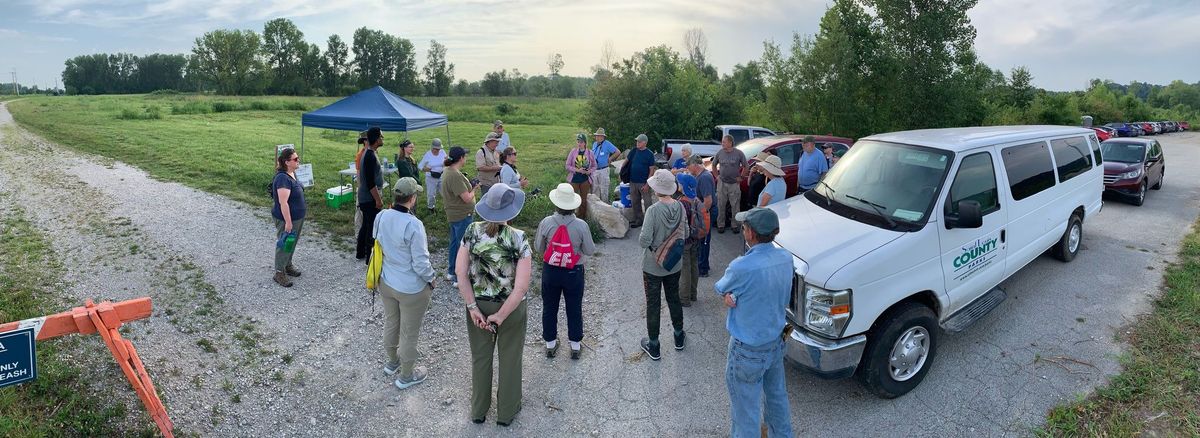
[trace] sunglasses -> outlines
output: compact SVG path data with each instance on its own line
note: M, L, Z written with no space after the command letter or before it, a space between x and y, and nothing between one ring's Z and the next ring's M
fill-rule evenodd
M299 157L297 156L295 156L290 159L286 161L294 161L298 162L299 161Z

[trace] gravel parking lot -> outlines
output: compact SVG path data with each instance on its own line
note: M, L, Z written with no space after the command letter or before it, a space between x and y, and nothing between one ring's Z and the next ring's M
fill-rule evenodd
M420 363L431 371L429 381L401 393L382 373L381 320L361 287L363 269L341 245L318 233L304 236L295 261L305 273L293 289L280 289L269 280L273 227L264 211L176 184L161 182L123 164L71 152L17 129L0 130L0 191L14 195L34 223L47 233L68 269L66 296L112 299L153 296L156 316L128 328L180 431L208 436L719 436L728 434L728 398L724 383L725 348L724 309L710 288L722 269L742 249L740 237L727 233L714 236L713 277L701 281L700 302L684 311L689 344L684 352L666 348L659 363L643 358L637 342L645 333L639 250L633 238L606 241L589 263L585 309L585 351L581 361L542 356L539 296L531 298L525 359L524 409L510 429L494 426L494 411L487 424L475 425L468 420L469 358L461 300L446 284L439 284L422 334ZM1136 207L1108 198L1102 212L1086 220L1084 248L1071 264L1041 257L1002 285L1010 299L966 332L945 337L924 384L895 401L877 399L852 380L826 381L789 368L788 384L797 436L1023 436L1039 425L1050 407L1091 390L1119 370L1122 328L1145 312L1200 205L1200 134L1161 134L1168 170L1163 190L1150 193L1144 206ZM121 391L112 398L141 413L140 406L114 369L97 366L90 371ZM48 159L61 164L34 176L27 171ZM0 104L0 127L12 123ZM435 254L436 266L444 266L445 254Z

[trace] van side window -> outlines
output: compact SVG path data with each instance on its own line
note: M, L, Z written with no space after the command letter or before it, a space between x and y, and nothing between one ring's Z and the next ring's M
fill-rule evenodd
M1055 185L1054 169L1046 143L1040 142L1010 147L1002 150L1002 155L1007 176L1009 181L1013 199L1019 201L1034 195Z
M1091 162L1091 155L1084 137L1071 137L1071 138L1052 140L1051 145L1057 167L1059 178L1059 182L1064 182L1072 178L1085 172L1092 167Z
M1103 158L1099 142L1096 136L1092 135L1090 138L1091 147L1095 165L1099 166L1103 164Z
M746 129L731 129L727 132L733 137L733 144L737 145L749 139L749 131Z
M998 193L993 163L991 153L983 152L965 157L961 163L950 190L945 207L946 216L951 217L957 216L959 202L965 200L973 200L979 202L983 216L1000 209Z

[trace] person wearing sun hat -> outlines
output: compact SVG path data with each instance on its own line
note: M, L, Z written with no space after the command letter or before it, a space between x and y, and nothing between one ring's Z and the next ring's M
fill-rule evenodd
M748 195L747 199L756 200L753 202L756 202L766 183L766 177L759 167L751 165L748 181ZM762 151L753 158L754 162L759 162L763 161L772 154L766 151Z
M621 157L621 151L608 140L604 128L598 128L593 134L594 141L591 146L591 151L597 163L596 171L592 175L592 193L597 195L603 203L607 204L609 200L611 184L609 166Z
M778 156L770 155L763 160L756 163L755 165L762 173L767 178L767 182L759 195L755 206L760 207L765 207L769 205L783 201L786 197L786 184L784 180L784 172L781 167L781 160Z
M434 138L431 143L431 150L426 152L417 166L425 174L426 202L428 210L434 210L435 206L436 196L440 189L442 174L444 170L444 164L446 155L442 152L442 143L440 139Z
M475 161L476 177L480 182L482 193L486 193L493 184L499 182L499 175L501 168L499 157L501 151L498 147L500 135L495 132L489 132L485 138L483 144L475 154Z
M509 136L505 129L504 123L500 120L495 120L493 124L493 130L499 137L499 142L497 146L497 150L502 151L510 147L512 147Z
M671 197L679 190L675 176L667 169L657 169L646 183L659 199L646 210L642 229L639 235L639 245L644 248L643 265L643 281L646 297L646 312L648 337L642 339L641 348L653 360L660 360L660 344L658 339L660 333L661 299L665 295L674 331L675 350L683 350L685 339L682 309L679 296L679 282L682 263L675 263L669 267L661 266L656 253L662 246L672 244L671 237L686 238L689 233L686 213L681 203Z
M579 359L581 344L583 337L582 304L585 287L585 259L596 252L590 229L586 222L576 217L574 212L582 203L582 197L574 191L570 184L561 183L547 195L557 211L541 221L537 229L534 242L534 250L543 254L543 267L541 285L543 304L542 320L543 326L543 339L546 343L546 355L551 358L556 356L558 350L557 333L560 296L564 299L571 354L573 360ZM564 229L570 244L564 247L556 239Z
M714 290L728 308L726 328L730 335L725 378L729 394L731 414L731 436L759 436L761 423L765 423L771 436L793 436L784 367L786 312L791 295L794 268L792 254L772 244L781 227L775 210L758 207L738 214L735 219L744 224L742 236L750 247L745 254L730 262L723 275L714 285Z
M472 356L471 420L482 424L491 406L493 355L498 356L497 424L508 427L521 408L522 358L527 319L526 295L531 281L531 249L523 231L511 226L509 222L519 214L525 202L525 192L498 182L475 205L475 211L482 220L471 224L467 229L457 253L456 271L459 292L466 306L468 339Z
M398 178L394 191L393 207L378 214L374 226L374 238L379 242L384 255L379 292L383 304L384 324L383 343L387 360L384 370L386 375L400 374L393 384L400 389L405 389L426 380L426 371L421 367L413 367L418 356L417 345L423 318L429 307L436 274L430 261L426 231L422 222L412 212L419 194L424 190L413 177Z

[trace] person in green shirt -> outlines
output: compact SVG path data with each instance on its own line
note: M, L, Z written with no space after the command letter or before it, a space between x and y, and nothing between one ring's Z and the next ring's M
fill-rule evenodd
M416 180L420 174L416 164L413 158L414 150L414 146L412 142L406 139L399 146L399 152L396 157L397 176L397 180L406 177L410 177Z
M449 223L448 262L448 270L445 278L457 287L455 272L458 249L468 227L472 222L472 214L475 208L475 190L479 184L474 184L461 172L465 162L466 151L462 147L454 146L449 150L445 165L440 189L447 219Z

